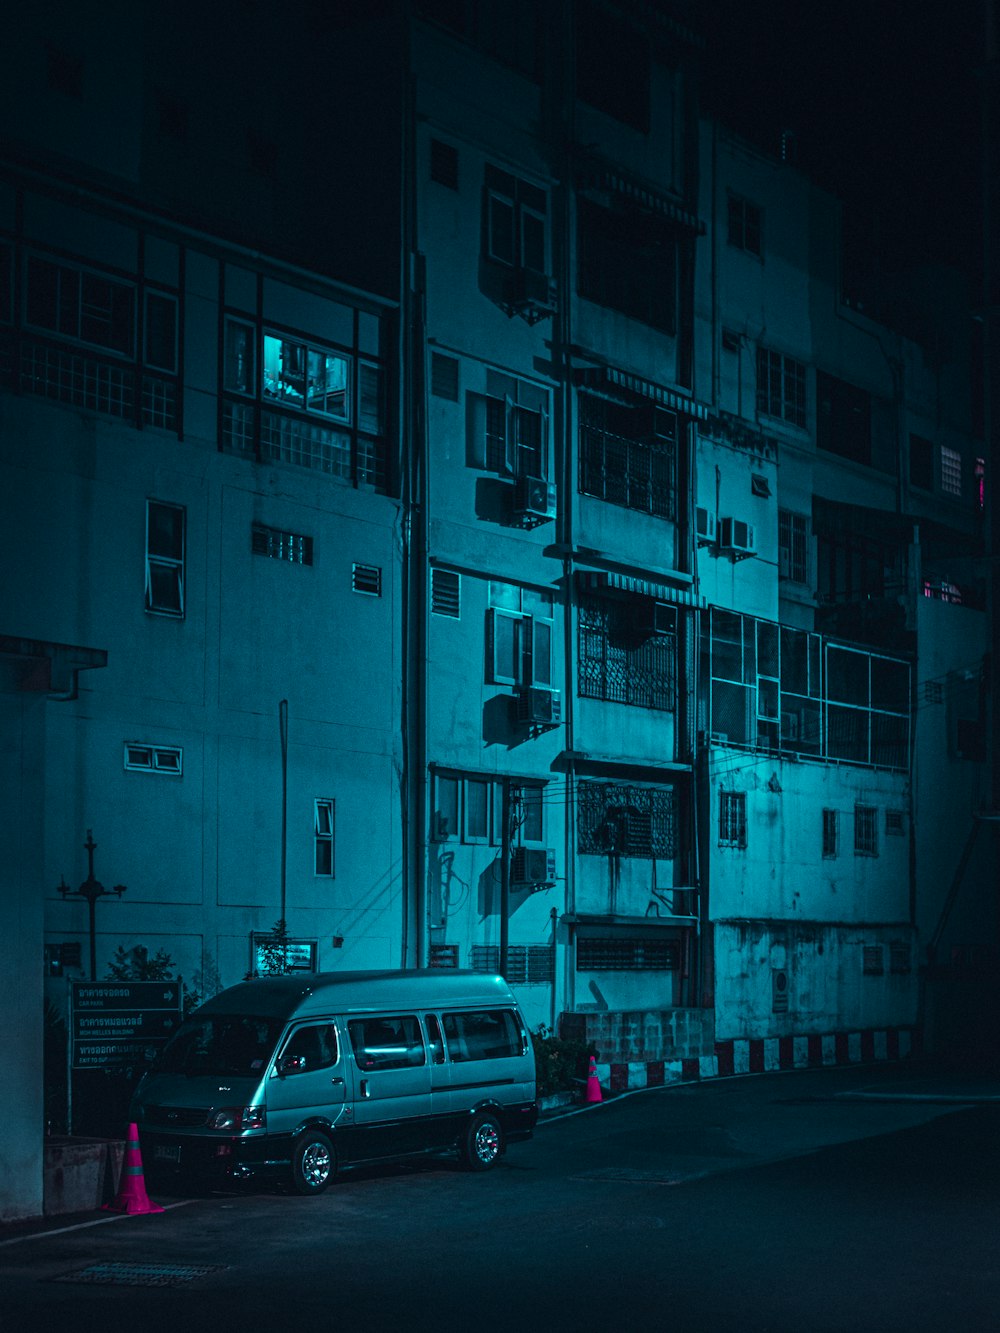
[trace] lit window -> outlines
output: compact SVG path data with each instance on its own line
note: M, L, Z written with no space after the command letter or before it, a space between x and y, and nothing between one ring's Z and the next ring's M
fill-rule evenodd
M263 364L262 393L265 398L274 400L287 407L294 407L346 421L350 416L349 383L349 362L345 357L309 346L304 343L265 333L263 340Z
M185 511L183 507L149 500L147 505L146 541L145 608L151 613L180 617L184 616L184 575Z
M335 801L331 799L315 799L314 811L315 876L334 878Z

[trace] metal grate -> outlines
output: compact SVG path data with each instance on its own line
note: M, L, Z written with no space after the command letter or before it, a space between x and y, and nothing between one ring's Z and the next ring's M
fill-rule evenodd
M454 572L436 568L431 570L431 610L434 614L456 618L460 618L460 575Z
M602 938L578 938L577 943L577 971L612 971L677 970L680 964L679 941L662 938L624 937Z
M311 536L279 530L262 524L253 523L251 535L251 548L253 553L285 562L311 566L313 562L313 540Z
M508 964L505 979L511 984L547 984L555 980L553 948L543 945L530 946L510 946L508 950ZM499 973L500 959L498 946L473 945L471 951L471 966L474 971L494 975Z
M62 1282L111 1285L144 1286L176 1286L227 1269L229 1265L189 1265L151 1264L120 1262L107 1262L89 1265L85 1268L55 1277L53 1281Z
M589 599L580 604L578 683L581 696L663 711L674 711L675 704L676 635L659 633L645 638L637 628L634 611L625 603Z
M581 854L614 855L622 857L672 859L676 854L676 827L674 789L582 781L578 789L578 849Z
M380 567L354 563L352 569L352 589L357 593L378 597L382 596L382 572Z

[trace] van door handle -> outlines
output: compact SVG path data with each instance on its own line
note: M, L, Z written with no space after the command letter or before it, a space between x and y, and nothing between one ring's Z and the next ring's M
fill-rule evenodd
M331 1078L331 1083L336 1086L342 1086L344 1082L343 1077L335 1076Z
M360 1081L360 1093L363 1098L370 1098L370 1087L369 1080L365 1079Z

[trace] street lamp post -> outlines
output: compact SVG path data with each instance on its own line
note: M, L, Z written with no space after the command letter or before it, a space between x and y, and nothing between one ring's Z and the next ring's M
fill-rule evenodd
M68 897L78 897L87 900L89 917L90 957L90 981L96 980L96 932L95 927L96 903L99 898L113 894L119 897L127 890L124 885L116 885L107 890L94 876L94 852L97 846L92 837L92 830L88 829L84 846L88 853L88 878L76 889L71 889L66 883L63 875L57 888L64 899Z

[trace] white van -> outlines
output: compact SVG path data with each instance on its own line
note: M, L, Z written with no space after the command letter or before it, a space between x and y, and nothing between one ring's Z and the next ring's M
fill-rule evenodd
M457 970L298 974L261 978L226 989L201 1006L177 1031L134 1093L129 1117L138 1125L145 1175L155 1182L173 1175L204 1184L268 1175L285 1176L300 1194L319 1194L333 1179L338 1166L413 1153L454 1149L470 1170L492 1168L509 1142L531 1139L537 1116L534 1054L527 1027L504 978Z

